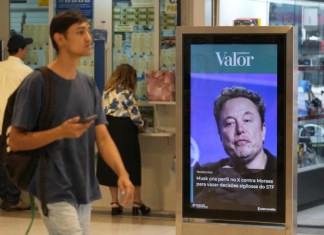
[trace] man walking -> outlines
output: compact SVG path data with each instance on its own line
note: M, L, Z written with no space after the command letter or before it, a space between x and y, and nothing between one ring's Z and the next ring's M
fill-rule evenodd
M39 71L35 71L28 76L16 96L11 129L9 137L9 146L12 151L19 151L35 149L45 147L45 192L48 210L48 215L40 210L41 215L49 234L85 235L89 234L89 228L91 213L91 203L101 197L98 181L95 174L95 144L105 161L115 172L118 176L118 186L123 197L121 203L124 204L133 199L134 189L116 146L106 127L107 121L102 108L100 95L93 78L77 70L77 66L81 57L90 55L92 51L92 39L90 31L90 25L88 19L79 12L68 11L57 14L52 20L50 26L50 37L57 54L57 58L47 66L50 71L53 95L52 122L48 130L38 130L39 116L42 109L42 95L44 91L44 79ZM28 189L37 199L38 206L41 188L38 183L38 175L34 174ZM97 117L93 121L90 117Z

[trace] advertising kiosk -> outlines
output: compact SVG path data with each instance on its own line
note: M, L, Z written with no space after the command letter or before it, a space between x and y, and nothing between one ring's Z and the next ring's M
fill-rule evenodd
M232 27L178 27L176 39L177 51L176 83L177 91L176 97L177 103L176 113L177 125L176 149L177 163L177 198L176 219L177 235L205 234L220 235L291 235L296 233L296 172L297 114L296 105L297 83L295 54L295 29L291 26L250 27L242 26Z

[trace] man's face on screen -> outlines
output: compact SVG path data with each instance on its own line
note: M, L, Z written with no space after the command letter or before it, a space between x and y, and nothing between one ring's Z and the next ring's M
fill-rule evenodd
M224 104L220 116L220 127L219 129L221 138L225 151L233 161L239 160L245 164L251 163L256 158L263 155L263 143L266 131L265 125L261 124L261 120L256 106L250 99L239 97L228 100Z

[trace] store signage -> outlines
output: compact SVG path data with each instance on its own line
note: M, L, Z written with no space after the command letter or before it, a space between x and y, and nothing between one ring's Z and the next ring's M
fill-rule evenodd
M49 4L48 0L38 0L38 6L48 6Z
M233 52L230 54L227 52L222 53L220 52L215 52L218 62L220 66L243 66L251 66L251 63L253 59L254 61L254 56L250 56L250 53L248 52Z
M177 0L165 0L165 13L168 14L177 14Z
M115 32L133 32L133 25L114 25L115 29Z
M107 30L101 29L94 29L93 32L93 40L102 40L106 42L107 40L108 34Z
M71 10L77 11L81 11L88 19L92 20L93 18L93 0L56 0L56 13L58 13Z
M252 45L248 44L243 47L236 44L232 45L226 44L222 44L221 46L214 44L205 44L199 47L200 52L204 54L204 59L195 61L192 65L192 69L196 71L200 71L208 66L209 73L237 73L268 74L277 72L277 67L276 63L272 61L273 58L277 58L275 52L276 48L272 48L271 46L266 47L266 46L260 44L256 44Z

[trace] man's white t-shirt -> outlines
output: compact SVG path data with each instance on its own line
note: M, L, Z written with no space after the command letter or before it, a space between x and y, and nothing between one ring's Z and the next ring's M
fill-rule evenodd
M4 113L8 98L15 90L20 84L27 75L33 71L30 67L25 64L24 63L20 58L13 56L9 56L7 60L3 61L0 62L0 135L1 135L3 119Z

